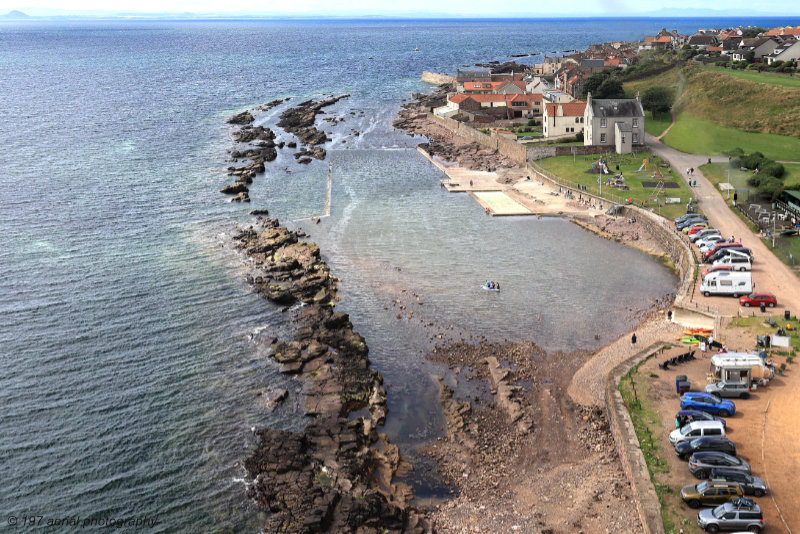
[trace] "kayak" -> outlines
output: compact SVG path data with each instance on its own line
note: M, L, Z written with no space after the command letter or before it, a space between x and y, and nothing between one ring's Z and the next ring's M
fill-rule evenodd
M794 235L795 235L799 232L796 230L788 230L786 231L780 232L780 235L784 237L788 237Z
M693 337L688 336L681 338L680 342L687 344L699 344L700 341Z

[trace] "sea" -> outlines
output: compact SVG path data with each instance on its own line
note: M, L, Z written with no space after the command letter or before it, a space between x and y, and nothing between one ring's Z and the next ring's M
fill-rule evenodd
M230 242L238 228L252 224L251 208L267 209L284 224L307 231L341 282L339 309L346 312L369 345L372 364L384 374L389 390L389 416L384 429L409 457L442 431L435 367L423 358L432 346L457 340L531 340L549 351L593 350L631 329L656 299L676 289L675 275L643 253L597 237L560 218L488 217L470 197L440 189L441 173L414 149L423 139L393 129L391 123L404 99L431 88L420 80L421 71L447 72L524 53L523 62L609 40L636 40L665 28L690 33L701 27L796 24L797 20L765 19L359 20L146 20L0 21L0 480L0 530L77 532L83 528L46 525L65 518L117 526L126 519L157 521L151 532L258 532L266 516L246 498L247 478L242 463L256 443L252 430L263 425L298 430L305 424L297 399L299 383L281 375L265 355L272 340L292 335L291 314L253 294L246 281L250 268ZM281 111L303 100L349 93L318 120L330 137L327 160L302 167L286 148L251 185L251 204L232 204L217 191L231 179L225 175L232 143L228 116L281 97L290 101L256 117L256 123L273 127ZM275 387L290 390L288 403L270 412L260 394ZM434 477L411 479L422 499L441 496ZM501 281L502 293L479 290L485 280ZM411 319L397 304L412 299L416 313Z

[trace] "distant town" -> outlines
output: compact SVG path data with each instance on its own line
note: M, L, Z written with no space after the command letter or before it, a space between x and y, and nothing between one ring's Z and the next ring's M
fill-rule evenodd
M769 28L747 27L720 29L700 29L692 36L665 29L639 42L618 41L592 45L585 51L544 57L542 62L531 66L512 62L497 65L488 69L458 71L451 81L453 91L448 93L446 103L433 109L435 115L468 124L478 128L491 128L496 135L504 135L526 143L548 142L552 140L581 141L586 145L615 147L618 153L627 153L644 142L645 111L666 112L670 105L654 94L642 101L641 95L625 95L621 82L658 74L658 69L667 70L679 61L737 69L768 71L795 75L800 54L800 26ZM521 136L507 128L519 124L520 120L527 122Z

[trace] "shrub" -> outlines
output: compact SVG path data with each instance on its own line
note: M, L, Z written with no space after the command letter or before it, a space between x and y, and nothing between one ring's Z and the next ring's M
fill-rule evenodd
M729 161L731 167L738 169L742 167L742 162L740 158L738 157L732 157Z
M527 126L531 127L536 125L536 120L534 119L529 119L527 123Z
M579 142L585 141L584 140L584 132L582 131L580 132L578 132L575 136L575 140Z
M753 169L760 168L764 159L763 153L758 152L754 152L754 153L740 157L743 166L749 169Z
M784 166L780 163L774 161L766 160L762 160L762 167L760 167L760 173L777 178L783 177L785 171Z

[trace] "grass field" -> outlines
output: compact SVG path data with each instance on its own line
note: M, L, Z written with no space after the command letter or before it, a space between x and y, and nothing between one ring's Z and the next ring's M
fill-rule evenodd
M660 136L669 126L673 122L670 113L659 114L655 119L651 116L645 118L645 129L647 133L656 137Z
M800 86L783 86L744 79L733 74L737 71L705 69L694 66L687 66L681 71L686 81L683 93L677 107L680 112L708 120L720 125L746 132L765 133L800 138Z
M598 182L599 174L585 173L600 159L599 155L574 157L570 156L563 156L547 158L539 162L544 169L567 181L585 186L587 192L620 203L626 203L629 198L636 204L640 206L644 200L645 206L655 208L656 212L668 218L676 217L685 213L687 200L694 195L676 172L666 168L661 168L665 182L676 182L679 188L665 188L663 194L655 194L655 187L643 187L642 181L658 181L657 177L653 178L653 166L662 163L661 159L647 152L622 155L612 154L604 156L612 173L617 173L617 164L630 190L621 190L607 185L606 181L609 175L603 175L602 195ZM642 165L643 159L648 159L652 170L639 173L634 172ZM680 202L675 204L664 204L664 197L680 198ZM654 198L659 198L658 204Z
M648 89L655 86L662 86L670 89L673 97L675 96L679 83L678 68L677 66L658 75L623 83L623 88L629 97L633 98L638 90L642 95Z
M800 78L796 77L790 77L786 75L766 72L760 73L756 71L740 70L727 69L722 67L717 67L707 66L701 68L705 70L722 73L741 79L761 83L786 87L800 88Z
M748 153L759 151L769 158L780 160L797 161L800 156L800 138L770 134L746 132L719 125L709 120L702 119L685 112L679 114L676 123L662 140L667 145L681 151L696 154L718 154L739 147Z

